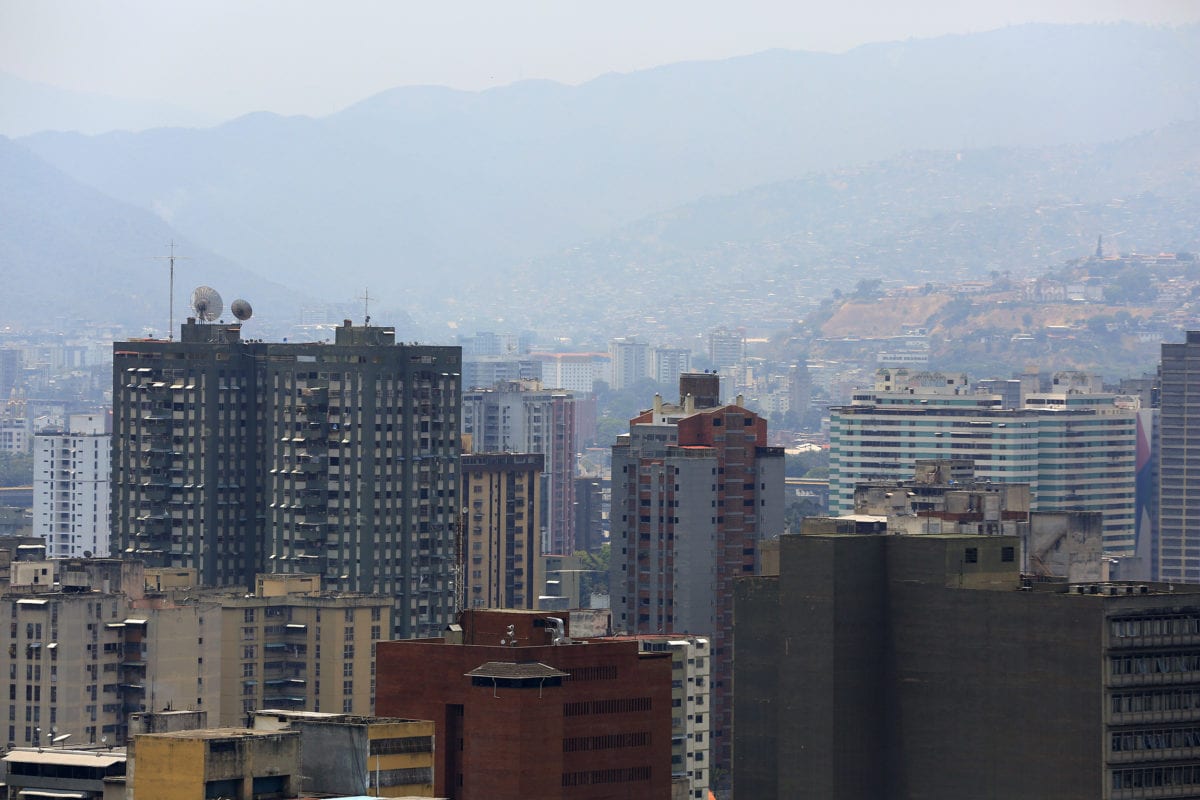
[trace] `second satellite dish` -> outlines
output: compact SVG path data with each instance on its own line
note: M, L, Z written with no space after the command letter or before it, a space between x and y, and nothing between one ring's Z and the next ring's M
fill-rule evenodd
M207 286L199 286L192 292L191 305L197 319L204 322L213 322L219 318L224 308L221 296L215 289Z
M231 311L234 317L241 321L245 321L251 317L253 312L252 308L249 302L243 299L237 299L231 305Z

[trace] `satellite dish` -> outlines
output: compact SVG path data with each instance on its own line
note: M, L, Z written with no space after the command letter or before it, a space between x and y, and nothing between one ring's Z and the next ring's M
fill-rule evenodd
M54 737L51 742L55 744L63 742L68 739L73 735L69 733L65 733Z
M198 319L203 322L211 322L219 318L223 310L223 301L219 293L213 288L206 286L199 286L192 292L191 305Z
M231 311L234 317L241 321L245 321L251 317L253 312L252 308L249 302L243 299L237 299L231 305Z

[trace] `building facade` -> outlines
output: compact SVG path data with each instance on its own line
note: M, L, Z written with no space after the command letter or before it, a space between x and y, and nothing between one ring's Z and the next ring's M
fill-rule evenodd
M321 592L318 575L259 575L255 595L221 595L220 700L220 725L227 726L248 725L250 715L263 708L370 715L374 692L374 652L376 643L390 637L392 605L390 597Z
M1104 514L1105 547L1110 556L1135 554L1137 409L1121 406L1113 395L1074 393L1034 393L1026 396L1023 409L1004 410L1002 396L972 392L965 376L880 369L875 390L857 393L853 405L830 409L830 512L834 515L853 513L853 489L860 483L908 478L918 460L964 459L973 462L975 478L996 482L1029 484L1033 511L1098 511Z
M655 407L630 421L630 432L619 437L613 448L612 471L610 591L614 630L633 634L683 632L710 636L712 644L712 726L714 763L721 768L728 767L732 644L732 600L734 579L757 570L760 541L783 532L783 450L766 446L766 420L738 405L717 405L718 375L682 375L679 406L656 400Z
M713 366L719 370L723 370L740 365L745 359L745 334L741 331L721 327L710 332L708 340L708 356Z
M134 798L152 797L158 800L209 800L213 798L236 798L295 797L299 787L300 733L296 731L261 731L244 728L217 728L136 735L132 748L133 766L131 781Z
M1200 786L1200 587L1164 584L1023 582L1016 557L1017 539L1008 536L788 535L781 537L778 573L738 581L734 784L738 797L819 797L834 800L902 799L948 800L981 796L1058 798L1069 800L1196 797Z
M41 432L34 437L34 533L46 540L48 557L103 556L110 552L110 490L111 438L106 430L106 416L98 414L70 415L68 430Z
M433 797L433 755L436 750L433 721L306 712L288 712L271 709L254 714L254 730L294 730L300 733L300 794L312 793L324 796L347 795L380 797Z
M609 348L611 363L611 374L610 389L617 390L628 388L638 381L651 376L651 362L649 345L632 337L622 337L610 341Z
M113 549L156 566L195 568L203 585L252 587L257 572L318 573L329 590L388 594L394 598L393 635L405 636L437 632L452 618L458 513L459 348L396 345L394 329L346 324L337 329L334 344L268 343L242 340L240 325L200 324L190 320L181 327L180 341L142 340L114 343L112 517Z
M1200 582L1200 331L1187 331L1185 343L1163 343L1162 348L1161 382L1158 448L1158 544L1156 560L1158 574L1162 580Z
M575 551L574 482L576 468L575 397L568 391L543 389L537 382L500 383L491 389L464 392L462 407L462 433L471 435L473 451L480 453L532 453L543 455L541 520L544 528L541 546L544 553L569 554Z
M544 385L572 392L589 394L595 391L595 383L609 364L609 356L604 353L532 353L529 358L540 364L540 379Z
M568 611L553 617L542 614L467 610L461 617L461 630L446 639L384 642L379 645L377 708L381 714L433 720L436 727L434 794L454 800L512 800L566 798L669 797L671 784L672 712L671 659L668 653L643 653L635 641L570 640Z
M650 376L658 383L665 386L672 386L676 384L680 375L691 372L691 365L692 351L687 348L659 346L654 348L651 352L651 371Z
M220 610L215 603L194 602L183 606L136 608L126 594L88 591L82 586L63 591L61 585L48 591L11 590L0 599L0 628L9 633L8 646L0 652L0 671L8 680L7 691L0 694L0 725L6 725L7 741L24 745L46 744L50 731L72 734L72 744L124 744L130 714L168 707L216 711L220 701L219 659L211 655L221 648Z
M464 522L463 526L462 583L465 592L463 607L482 608L534 609L545 582L544 562L541 551L541 476L544 457L540 454L510 453L475 453L462 456Z

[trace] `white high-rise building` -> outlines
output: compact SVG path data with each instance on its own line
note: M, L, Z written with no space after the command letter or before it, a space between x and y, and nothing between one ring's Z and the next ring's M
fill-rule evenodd
M632 338L620 338L610 341L609 348L612 370L610 387L615 391L630 387L640 380L650 376L649 344Z
M594 391L596 380L600 378L600 363L607 363L608 358L607 354L580 353L534 353L529 358L536 364L540 364L540 379L543 386L581 393L590 393Z
M652 349L652 377L659 383L665 386L672 386L676 385L681 374L691 372L691 349L685 348L660 346Z
M853 405L830 409L830 508L832 516L854 513L853 492L859 482L906 479L919 459L970 459L976 478L1001 483L1029 483L1034 511L1102 511L1105 549L1109 555L1132 555L1135 547L1136 485L1136 409L1117 404L1115 395L1072 392L1028 394L1021 409L1004 409L1002 395L972 392L965 376L884 369L877 373L876 390L856 394Z
M105 414L71 414L66 431L45 431L34 436L34 534L45 538L48 557L107 556L109 552L110 524L110 469L111 465L110 436L105 429Z

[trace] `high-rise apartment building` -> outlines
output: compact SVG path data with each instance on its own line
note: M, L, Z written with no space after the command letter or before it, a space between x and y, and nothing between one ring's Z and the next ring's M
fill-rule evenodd
M541 363L531 359L506 356L494 356L464 355L462 365L462 385L464 389L490 387L501 381L536 380L541 378Z
M875 390L856 393L852 405L830 409L830 509L833 516L853 513L853 495L856 484L908 478L918 460L972 460L975 478L1001 483L1028 483L1034 511L1098 511L1104 514L1105 548L1110 555L1134 555L1135 543L1136 407L1122 406L1113 395L1070 392L1028 394L1023 409L1004 409L1002 396L972 392L966 376L880 369Z
M736 678L734 788L738 797L956 800L969 797L1129 800L1136 798L1193 798L1200 794L1200 587L1178 584L1040 582L1021 579L1016 536L854 535L784 535L779 541L781 556L774 574L740 580L736 590Z
M544 563L541 552L541 476L544 460L541 454L517 453L474 453L463 455L461 461L463 481L463 524L462 583L464 594L463 608L534 609L545 582Z
M462 433L472 435L472 450L479 453L537 453L544 457L541 518L544 529L542 553L569 554L575 551L574 482L576 468L575 433L575 398L569 391L544 389L536 382L506 382L489 389L464 392L462 404Z
M659 346L654 348L651 352L651 377L657 382L665 386L672 386L676 384L680 375L691 372L691 365L692 351L687 348Z
M608 354L598 353L534 353L529 356L536 364L540 364L540 378L543 385L577 393L590 393L594 391L596 381L600 376L601 368L606 367L609 359Z
M610 389L617 390L628 388L638 381L650 376L650 353L648 344L633 338L616 338L609 343L609 351L611 359L611 376Z
M727 768L731 689L733 579L756 572L760 541L783 531L783 449L766 446L767 421L737 404L718 406L718 375L690 374L680 377L680 404L667 404L656 398L655 407L630 421L630 433L621 435L613 447L612 470L610 593L614 630L629 633L689 632L712 637L713 756L717 767Z
M1162 348L1161 381L1161 407L1159 419L1158 528L1157 568L1160 579L1200 583L1200 331L1187 331L1185 343L1163 343Z
M70 416L66 431L48 430L34 436L34 534L46 540L48 557L101 556L109 553L109 525L111 441L106 428L107 414L78 414Z
M745 360L745 337L742 331L721 327L710 332L708 343L708 356L713 365L719 370L737 366Z
M151 566L195 568L203 585L251 587L257 572L321 574L325 588L336 591L389 594L395 600L394 636L430 635L444 628L454 613L459 444L460 348L396 345L394 328L344 325L337 329L334 344L243 341L239 324L203 324L190 320L181 327L180 341L142 340L114 343L112 522L114 551L145 560Z

